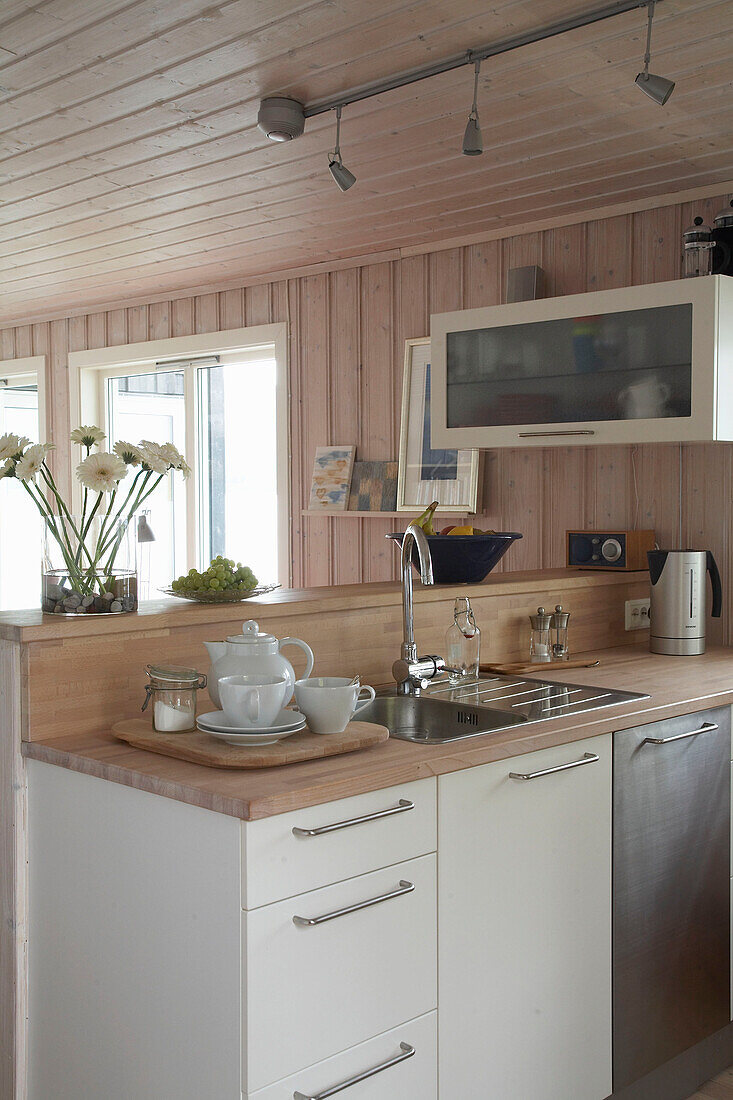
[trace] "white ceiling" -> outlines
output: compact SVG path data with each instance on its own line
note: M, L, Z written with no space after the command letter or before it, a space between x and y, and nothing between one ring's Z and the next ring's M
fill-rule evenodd
M655 22L652 69L678 81L666 108L658 107L633 87L644 47L646 13L643 9L483 63L480 100L485 155L463 158L459 147L472 93L472 72L466 68L346 108L341 134L344 161L358 176L358 184L342 196L330 179L325 158L335 136L333 114L309 119L304 137L281 147L267 142L255 124L261 95L287 93L307 103L597 6L586 0L256 0L3 0L0 10L0 323L24 315L165 293L318 262L476 233L729 180L733 177L732 0L659 0Z

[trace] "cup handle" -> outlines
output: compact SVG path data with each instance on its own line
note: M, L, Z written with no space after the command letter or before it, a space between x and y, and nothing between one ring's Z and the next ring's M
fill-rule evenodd
M246 700L246 707L249 720L253 723L258 722L260 711L260 694L258 688L253 688Z
M376 693L374 688L367 685L361 687L357 696L357 700L360 698L363 692L367 692L369 697L362 702L357 704L353 713L352 718L356 715L374 700Z

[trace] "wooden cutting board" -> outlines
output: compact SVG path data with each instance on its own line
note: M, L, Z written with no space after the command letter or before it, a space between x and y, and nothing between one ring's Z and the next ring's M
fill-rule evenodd
M573 660L531 663L527 662L514 662L499 664L480 664L479 668L480 672L514 675L524 673L531 673L538 675L547 670L565 670L577 668L588 668L597 667L601 662L597 659L589 658L583 660L579 659Z
M360 750L387 741L390 733L386 727L366 722L351 722L341 734L315 735L306 729L271 745L246 747L232 746L201 731L186 733L159 733L154 731L149 720L131 719L114 724L112 731L116 737L138 748L216 768L237 768L244 769L273 767Z

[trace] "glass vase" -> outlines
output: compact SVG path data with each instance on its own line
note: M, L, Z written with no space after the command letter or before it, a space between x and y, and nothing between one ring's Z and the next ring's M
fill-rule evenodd
M100 614L115 614L135 612L138 605L138 583L136 561L135 525L96 517L82 525L81 517L67 514L50 517L45 520L42 571L42 609L45 613L59 615Z

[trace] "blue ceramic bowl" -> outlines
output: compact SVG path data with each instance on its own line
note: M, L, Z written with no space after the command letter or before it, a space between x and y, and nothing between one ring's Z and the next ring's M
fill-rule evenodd
M488 575L508 550L512 542L522 538L522 534L514 532L500 532L495 534L477 535L450 535L426 536L432 559L435 584L479 583ZM394 532L386 535L401 547L405 532ZM419 561L415 547L413 547L412 559L414 567L419 568Z

